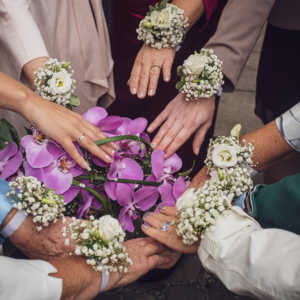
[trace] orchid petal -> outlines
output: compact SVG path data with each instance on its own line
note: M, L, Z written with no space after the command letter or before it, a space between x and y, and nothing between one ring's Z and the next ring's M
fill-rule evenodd
M26 148L28 144L33 142L34 144L35 142L35 140L34 140L32 135L27 135L25 136L21 139L21 143L24 148Z
M0 174L0 178L5 179L14 174L19 168L22 163L23 159L23 155L19 152L16 152L18 153L5 164L4 169L1 175Z
M78 169L74 167L75 168L72 168L67 172L72 175L73 178L78 176L82 174L82 170L78 170Z
M161 182L163 179L164 173L163 164L164 166L165 157L165 153L161 149L157 149L153 151L151 159L152 169L153 174L154 174L157 179L157 181Z
M127 134L134 135L142 133L145 129L146 129L148 121L144 118L138 118L134 120L129 124L129 125L127 129L127 133L124 134Z
M117 183L115 182L105 182L105 186L104 184L105 190L108 195L112 200L116 200L117 198L116 193Z
M127 230L131 232L135 231L134 230L134 227L132 219L128 214L128 206L127 208L126 206L122 208L119 215L118 220L120 224L123 224L122 228L123 230Z
M64 196L65 200L64 198L64 203L68 204L69 203L76 197L81 188L77 186L73 186L75 187L70 187L67 191L62 194L62 196Z
M78 219L82 219L83 215L85 215L86 217L88 210L89 212L92 201L92 196L88 195L88 196L84 198L84 202L79 208L77 212L76 218Z
M147 177L145 181L156 182L158 182L157 178L153 175L155 174L151 174L151 175Z
M187 187L186 183L184 179L184 177L180 176L175 182L174 186L173 187L173 194L176 200L178 199L185 190Z
M55 159L62 155L62 154L66 151L62 148L57 147L54 143L50 142L46 143L45 142L47 149L47 151L52 155L53 159Z
M48 166L53 162L53 156L48 152L47 148L47 144L44 144L46 143L40 145L32 142L27 145L26 150L26 156L27 160L32 167L35 168L40 168Z
M182 161L176 153L175 153L169 157L165 160L163 166L166 167L171 166L172 168L172 173L176 172L180 170L182 166Z
M162 185L158 187L158 189L161 195L161 198L162 202L173 202L175 203L176 201L173 195L173 185L166 180L165 179Z
M129 125L132 121L131 119L127 118L122 118L123 122L123 124L116 130L121 133L127 134L128 130L127 130Z
M118 152L115 152L113 156L113 159L111 164L110 169L107 175L107 178L110 180L112 180L116 178L117 176L117 174L122 165L122 164L120 165L122 157L120 156Z
M87 112L82 115L82 116L85 120L89 122L95 126L99 123L99 121L106 117L108 114L104 108L100 107L96 107L89 109Z
M43 182L43 175L44 173L42 168L32 168L28 162L26 161L24 161L23 165L25 173L26 178L27 177L31 176L35 177L38 181Z
M18 150L18 147L16 143L12 142L10 144L3 149L0 153L0 160L1 162L5 162L9 160L8 159L17 154Z
M122 160L126 167L120 170L119 170L118 174L120 179L142 180L143 180L143 171L139 164L137 162L130 158L126 158Z
M159 192L157 188L155 187L145 186L147 187L143 187L134 193L133 196L134 201L133 204L135 204L143 211L149 210L150 208L154 206L159 196Z
M114 131L118 129L123 123L123 121L121 117L113 116L109 116L103 119L98 122L97 126L102 132L109 131Z
M93 163L101 167L107 167L110 165L99 158L94 156L91 156L91 161L92 159Z
M149 135L147 133L143 132L140 134L140 137L145 139L146 140L150 143L151 140L150 139Z
M133 188L132 187L130 184L122 183L117 184L116 193L117 202L122 206L128 205L133 202L132 201Z

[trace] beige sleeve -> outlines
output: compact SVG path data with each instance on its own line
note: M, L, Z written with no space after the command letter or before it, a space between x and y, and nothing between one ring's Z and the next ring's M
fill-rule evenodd
M247 61L252 50L255 45L275 1L276 0L229 0L222 13L215 35L207 43L204 48L209 49L213 49L220 60L223 61L223 73L225 76L225 83L223 89L224 92L232 92L235 88Z
M30 9L30 1L24 0L0 0L0 41L4 46L7 52L7 55L16 69L20 77L24 65L30 61L39 57L48 57L49 55L39 29L36 24Z

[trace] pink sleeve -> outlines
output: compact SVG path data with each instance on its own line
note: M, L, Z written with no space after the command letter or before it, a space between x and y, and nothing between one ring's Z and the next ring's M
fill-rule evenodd
M206 12L206 17L207 21L209 20L219 1L220 0L203 0L204 6L205 4Z

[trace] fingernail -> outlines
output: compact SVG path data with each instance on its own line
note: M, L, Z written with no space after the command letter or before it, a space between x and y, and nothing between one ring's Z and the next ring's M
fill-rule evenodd
M105 157L105 158L108 162L112 162L112 158L106 154Z
M165 81L169 81L171 79L168 77L169 76L165 77Z
M159 210L165 210L167 206L161 206L160 205Z
M141 98L145 95L144 94L143 92L139 92L138 97Z
M91 171L91 169L88 163L84 160L82 166L83 164L83 168L89 170L87 171Z
M133 88L131 91L132 94L135 95L137 93L136 88Z
M152 129L152 127L150 127L146 130L151 131Z
M144 216L144 218L148 219L149 218L152 216L153 212L147 212Z
M116 150L119 149L119 146L113 142L111 142L112 145Z
M155 95L154 94L154 90L152 88L149 92L149 96Z
M114 150L112 150L112 154L113 154L117 151Z
M199 153L200 147L197 147L195 151L195 154L198 155Z
M150 144L153 149L156 147L156 143L154 142L153 142Z
M141 226L142 228L147 229L149 227L147 225L143 224Z

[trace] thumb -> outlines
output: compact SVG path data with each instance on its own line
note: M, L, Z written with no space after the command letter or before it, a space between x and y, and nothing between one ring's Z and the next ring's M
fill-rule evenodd
M172 256L165 256L155 255L148 257L147 262L149 269L150 270L151 270L157 267L168 264L172 261Z

